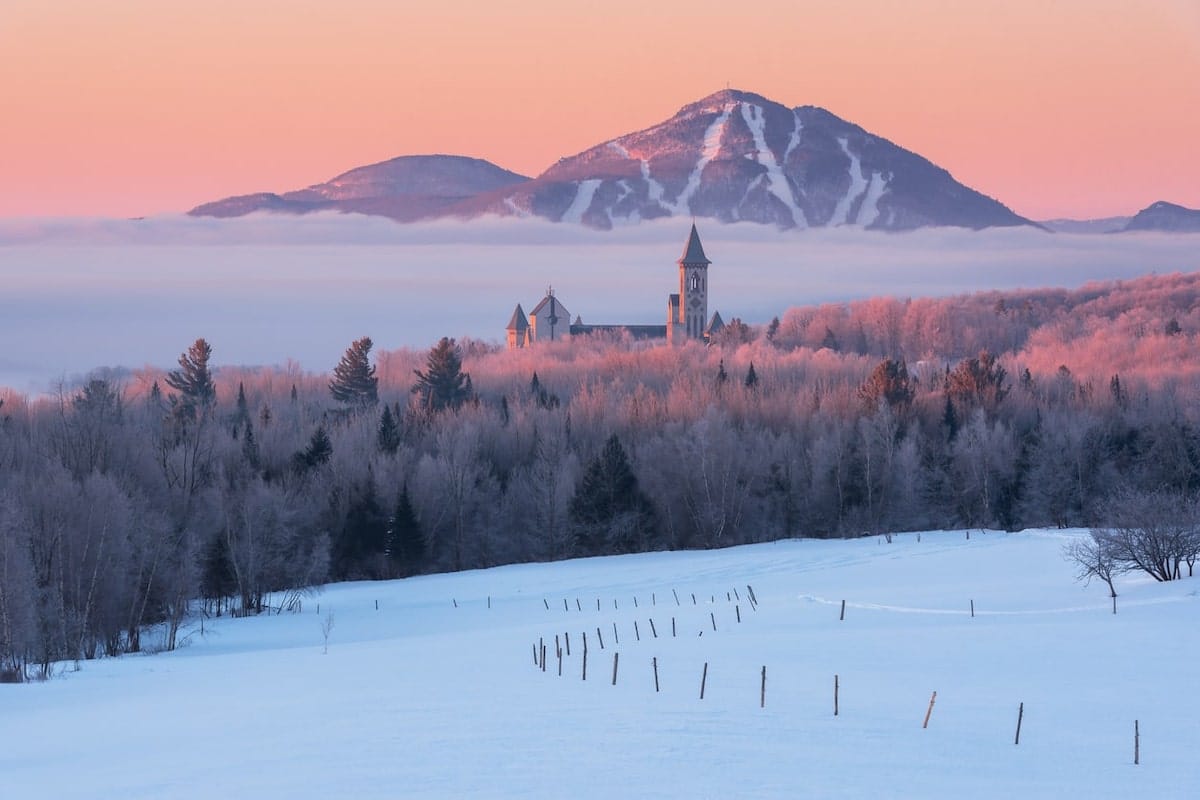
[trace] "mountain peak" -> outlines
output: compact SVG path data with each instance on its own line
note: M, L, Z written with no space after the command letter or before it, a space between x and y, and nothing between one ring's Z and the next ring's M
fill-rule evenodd
M471 217L485 214L532 216L604 229L662 217L692 216L728 222L749 221L788 229L848 225L881 230L902 230L941 225L975 228L1031 224L1001 204L955 181L949 173L921 157L816 106L788 107L752 92L727 87L682 107L674 116L649 128L625 134L558 161L532 180L483 161L459 156L405 156L348 171L327 182L294 192L232 198L192 210L193 214L232 215L260 209L303 212L323 208L381 214L400 220L445 216Z

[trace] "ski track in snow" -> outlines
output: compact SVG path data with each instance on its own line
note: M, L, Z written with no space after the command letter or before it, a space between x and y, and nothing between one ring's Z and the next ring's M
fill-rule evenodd
M783 164L785 167L791 155L801 142L801 135L803 128L803 124L797 112L793 110L794 127L783 160Z
M868 183L862 174L860 159L849 150L847 138L843 137L838 140L843 151L851 160L849 174L851 182L846 194L839 202L829 223L830 226L847 224L850 210L855 200L862 196L867 189Z
M877 220L880 214L878 203L888 187L888 180L884 178L882 174L876 171L872 173L868 187L857 217L857 223L865 227L871 225Z
M565 211L560 220L562 222L570 222L581 223L583 214L587 211L591 204L595 194L602 182L601 179L587 179L578 184L576 197L569 208Z
M807 220L803 211L797 205L789 183L774 155L767 146L765 139L765 119L763 110L760 106L744 103L741 106L742 115L754 138L757 160L767 171L765 176L770 193L779 199L789 210L793 225L798 226L806 226ZM793 131L793 140L798 136Z
M719 152L727 123L735 105L731 104L724 107L722 111L705 132L703 147L699 158L683 190L674 204L674 213L686 215L691 213L690 200L699 187L703 169Z
M521 218L528 218L529 214L518 206L516 204L511 197L505 197L503 201L506 207L510 209L515 215Z

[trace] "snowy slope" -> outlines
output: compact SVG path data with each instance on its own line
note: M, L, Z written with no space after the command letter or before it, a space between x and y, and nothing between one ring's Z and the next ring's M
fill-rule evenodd
M1188 797L1196 790L1199 697L1191 687L1200 646L1190 633L1197 615L1197 578L1163 586L1131 577L1121 585L1120 614L1111 615L1105 589L1076 584L1060 549L1071 533L985 533L977 531L848 541L792 541L717 551L616 557L331 587L306 600L303 613L193 625L188 646L174 653L88 663L49 682L0 688L0 796L72 798L583 797L911 797L915 798ZM558 677L553 638L570 633L571 650ZM547 671L535 668L532 655L538 638L549 641ZM1141 766L1132 765L1134 719L1141 726ZM333 610L328 654L322 654L321 620ZM1020 746L1012 744L1020 702L1025 710ZM588 677L582 681L582 633L588 632ZM834 674L840 683L840 715L831 713ZM759 708L762 666L767 666L766 708ZM938 695L927 730L921 724L934 690ZM654 692L652 657L658 660L661 692ZM705 698L698 698L702 669L708 662ZM619 652L617 686L612 685L613 652Z

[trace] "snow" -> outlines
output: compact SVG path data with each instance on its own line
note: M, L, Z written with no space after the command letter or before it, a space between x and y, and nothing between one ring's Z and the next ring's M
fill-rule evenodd
M602 182L601 179L587 179L577 183L577 193L571 205L563 214L559 221L581 223L583 214L589 209L596 192Z
M611 141L607 143L608 147L622 157L629 160L634 160L633 157L627 149L617 141Z
M1044 798L1193 796L1200 771L1195 754L1200 695L1194 691L1198 578L1159 585L1130 575L1119 584L1119 614L1112 615L1106 588L1076 583L1061 547L1080 531L1003 533L974 530L839 541L788 541L722 550L600 558L381 582L337 584L305 600L303 613L192 623L178 652L88 662L45 683L0 686L0 796L57 798L596 797ZM533 651L539 637L548 643L546 672L534 667ZM1132 765L1134 719L1141 725L1141 766ZM570 633L560 678L554 637ZM320 622L332 611L334 623L325 654ZM1020 745L1013 742L1019 702L1025 705ZM582 681L582 635L589 645L587 681ZM765 707L760 709L761 667L767 667ZM832 715L834 675L839 683L839 716ZM938 692L927 729L922 724L933 691ZM617 685L612 685L613 652L620 652ZM654 692L652 659L657 659L661 692ZM698 693L705 662L708 666L704 700Z
M789 210L793 224L802 227L807 225L806 216L796 203L790 184L765 141L765 121L763 109L759 106L751 104L742 104L741 109L743 117L754 139L757 162L767 169L766 176L769 191L781 201ZM798 139L797 133L793 131L793 144L789 144L789 155L791 148Z
M838 141L843 151L851 161L849 171L850 185L845 196L838 203L828 225L838 225L850 223L849 214L854 202L867 190L868 183L862 173L860 159L848 147L848 138L842 137Z
M803 123L798 113L793 109L794 126L783 160L783 164L786 165L795 149L800 145L803 128Z
M719 153L726 125L736 103L724 106L721 112L705 131L701 152L684 188L674 203L674 213L686 215L691 213L690 200L700 186L702 174L705 167Z
M857 217L858 224L868 226L874 223L878 218L880 214L878 203L888 187L888 180L883 177L881 173L874 171L871 176L864 198Z

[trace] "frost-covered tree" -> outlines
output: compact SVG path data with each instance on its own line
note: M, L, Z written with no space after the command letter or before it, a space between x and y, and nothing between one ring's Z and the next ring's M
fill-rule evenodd
M444 337L430 351L427 357L425 371L413 370L418 380L411 391L419 397L421 408L431 413L449 409L456 409L469 399L471 392L471 377L462 371L462 354L454 339Z
M362 337L351 344L335 367L333 377L329 384L330 391L334 399L352 408L361 408L373 405L378 401L378 380L376 376L376 368L370 362L370 351L374 345L370 337Z

